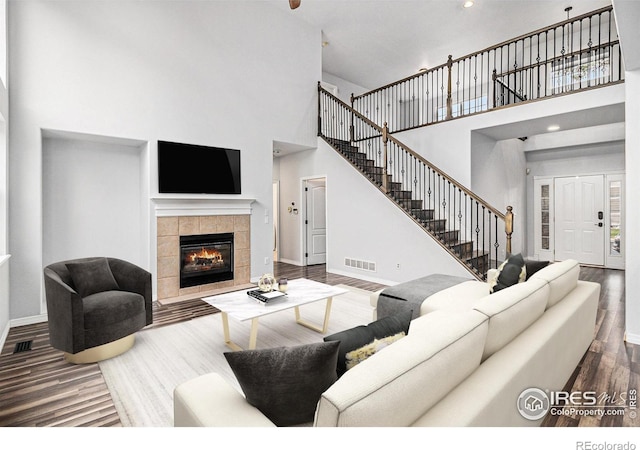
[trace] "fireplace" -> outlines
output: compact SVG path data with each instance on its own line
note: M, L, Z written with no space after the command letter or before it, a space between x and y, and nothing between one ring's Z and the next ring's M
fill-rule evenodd
M211 234L180 236L180 288L184 288L234 279L234 233L220 233L218 234Z

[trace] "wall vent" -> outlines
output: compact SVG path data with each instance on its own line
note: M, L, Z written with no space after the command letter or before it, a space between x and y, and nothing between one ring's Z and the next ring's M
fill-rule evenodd
M345 258L344 263L345 266L362 270L376 272L376 263L374 262L366 261L353 258Z
M29 351L32 349L32 345L33 341L31 340L27 340L29 341L22 341L15 344L14 350L13 354L18 353Z

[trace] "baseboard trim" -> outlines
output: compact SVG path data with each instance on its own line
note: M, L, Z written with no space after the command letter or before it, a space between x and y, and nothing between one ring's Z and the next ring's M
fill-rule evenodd
M299 266L303 266L302 262L301 261L297 261L291 260L285 258L281 258L277 261L284 263Z
M327 268L326 271L333 274L350 277L350 278L354 278L370 282L389 286L393 286L398 284L400 282L388 280L368 276L358 273L350 272L346 271L338 270L331 268Z
M41 315L32 316L10 320L10 327L15 327L19 326L30 325L38 323L47 322L48 320L48 314L39 314Z
M3 349L10 329L10 323L9 321L0 335L0 351Z
M625 333L625 341L632 344L639 345L640 345L640 335L628 333L629 332Z

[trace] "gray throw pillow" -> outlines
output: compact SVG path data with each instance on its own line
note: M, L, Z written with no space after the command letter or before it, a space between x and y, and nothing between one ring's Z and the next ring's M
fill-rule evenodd
M299 346L229 352L223 353L240 385L248 403L257 408L277 426L289 426L312 422L317 404L323 392L337 380L336 374L337 354L340 342L321 342Z
M67 263L66 266L69 271L75 287L76 292L83 298L96 293L114 290L119 290L118 284L114 277L106 258L99 258L99 259L74 263Z
M494 293L524 281L526 280L526 268L524 258L520 253L509 257L498 269L498 273L494 280L495 284L491 288L490 293Z
M340 348L338 356L337 371L338 377L342 376L347 370L347 363L346 354L352 351L371 343L376 339L381 339L395 335L401 332L408 334L410 323L412 319L412 310L407 310L382 318L367 325L362 325L324 337L324 342L335 341L340 341Z

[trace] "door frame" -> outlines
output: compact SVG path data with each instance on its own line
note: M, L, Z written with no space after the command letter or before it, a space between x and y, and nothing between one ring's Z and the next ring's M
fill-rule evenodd
M610 242L606 239L607 234L605 231L604 243L605 247L604 262L604 267L607 268L624 270L625 266L625 212L624 208L625 204L625 172L615 171L611 172L587 173L578 175L572 174L566 174L554 176L534 176L533 190L533 199L534 203L533 207L534 217L533 227L534 233L534 247L533 254L541 260L555 261L555 195L554 188L556 179L579 176L604 175L604 190L605 202L604 209L605 213L604 222L605 229L610 229L610 181L621 181L622 210L621 213L621 233L620 256L615 256L611 255L609 249ZM542 249L541 242L541 230L539 226L541 216L539 190L540 186L546 184L550 185L549 200L550 245L548 250Z
M326 193L328 189L328 177L325 175L318 175L314 176L301 177L300 181L301 205L300 205L303 217L300 221L301 252L300 257L303 266L308 266L307 247L308 244L307 239L307 227L305 223L307 219L307 198L305 189L307 181L321 179L325 180L325 216L328 223L328 213L329 209L327 203L328 197ZM329 237L327 231L327 261L328 259L328 245Z

